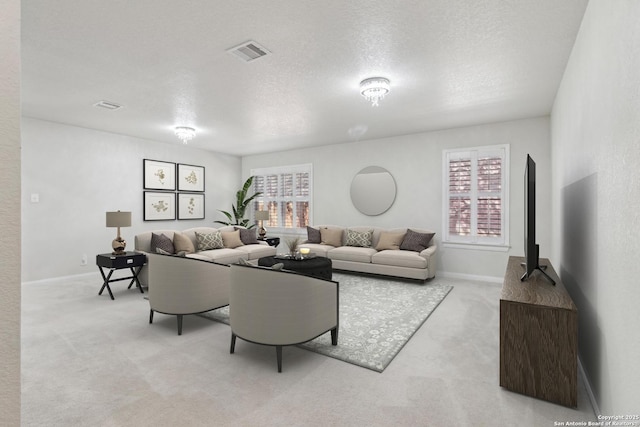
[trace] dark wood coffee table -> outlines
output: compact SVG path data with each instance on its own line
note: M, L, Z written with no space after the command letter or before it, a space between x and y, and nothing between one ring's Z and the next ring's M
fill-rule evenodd
M331 259L323 257L317 257L302 259L296 259L273 256L260 258L258 261L258 266L270 267L278 263L284 263L284 269L294 271L305 275L327 280L332 280L332 264Z

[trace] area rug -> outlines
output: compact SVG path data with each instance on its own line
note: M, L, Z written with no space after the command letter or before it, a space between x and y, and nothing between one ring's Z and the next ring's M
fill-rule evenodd
M425 284L384 278L335 273L332 279L340 283L339 292L340 309L339 318L339 337L337 346L332 346L329 332L309 342L299 345L299 347L379 372L383 371L451 290L452 286L429 282ZM228 324L228 307L201 314L201 316Z

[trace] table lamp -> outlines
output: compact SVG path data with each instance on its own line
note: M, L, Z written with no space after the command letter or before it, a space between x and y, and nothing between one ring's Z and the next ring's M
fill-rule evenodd
M263 226L263 221L269 219L269 212L265 210L255 211L255 219L260 221L259 235L260 239L264 239L266 235L266 231L264 227Z
M117 237L113 240L112 245L113 250L112 255L121 255L125 254L126 241L121 237L120 232L120 227L131 227L131 212L124 212L118 211L116 212L106 212L106 227L110 228L117 227Z

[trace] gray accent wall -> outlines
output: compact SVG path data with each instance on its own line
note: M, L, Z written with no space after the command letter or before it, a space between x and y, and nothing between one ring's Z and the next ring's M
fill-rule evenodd
M366 140L343 144L242 157L242 176L248 176L253 168L272 167L306 163L313 163L313 210L311 218L314 224L330 224L346 226L372 225L391 228L408 226L435 230L439 247L438 255L438 274L502 281L509 255L524 256L523 229L523 191L524 169L527 152L535 158L538 168L538 238L542 256L550 256L550 222L551 218L549 117L534 118L445 130L374 140ZM443 228L442 196L443 190L443 149L492 145L510 144L510 250L502 252L444 247L439 243ZM395 202L388 211L378 216L366 216L355 208L350 199L350 187L353 177L366 166L381 166L391 173L396 181L397 191Z
M635 1L620 1L590 0L552 110L551 122L553 171L553 258L555 266L579 310L579 356L601 414L608 415L638 415L640 390L640 309L639 263L640 247L640 91L640 3Z
M0 192L2 199L0 206L0 222L2 226L0 241L0 358L0 423L4 426L19 426L21 413L21 369L20 335L21 325L21 286L20 267L21 263L20 218L20 29L20 2L15 0L1 0L0 6L0 56L2 63L0 70Z
M22 281L31 281L96 271L95 254L111 252L111 241L116 237L117 229L105 227L105 212L119 210L132 212L132 226L121 230L122 237L127 241L127 250L134 250L134 235L143 231L158 229L183 229L200 226L214 226L213 221L224 219L217 209L229 210L241 183L241 163L239 157L220 154L183 145L177 138L174 145L29 118L22 118L22 240L23 246ZM145 158L171 162L205 166L205 220L143 221L143 162ZM81 266L82 257L87 254L87 265ZM32 195L37 195L39 202L32 202Z

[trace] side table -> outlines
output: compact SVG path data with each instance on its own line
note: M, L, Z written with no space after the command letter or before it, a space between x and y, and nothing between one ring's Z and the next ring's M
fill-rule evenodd
M280 238L278 237L269 238L265 237L266 238L258 238L258 240L263 241L265 241L269 246L276 247L280 244Z
M96 255L96 263L104 281L99 293L100 296L106 287L112 300L115 300L109 284L110 283L118 281L131 279L128 289L130 289L134 281L142 294L144 292L138 279L138 275L143 266L146 262L146 257L144 254L135 252L126 252L122 255L114 255L109 253ZM114 279L110 279L115 270L123 269L128 268L131 270L132 276ZM108 275L105 275L104 268L109 269Z

